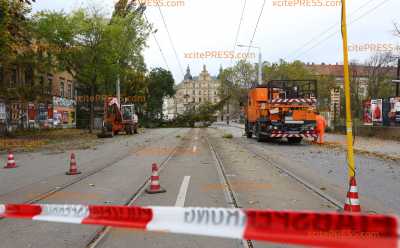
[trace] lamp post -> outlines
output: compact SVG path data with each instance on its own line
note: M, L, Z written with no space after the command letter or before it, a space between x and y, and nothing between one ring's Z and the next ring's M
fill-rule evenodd
M258 58L259 56L258 71L258 85L261 85L262 83L262 58L261 47L256 46L240 45L240 44L236 46L240 47L255 48L259 50L259 54Z

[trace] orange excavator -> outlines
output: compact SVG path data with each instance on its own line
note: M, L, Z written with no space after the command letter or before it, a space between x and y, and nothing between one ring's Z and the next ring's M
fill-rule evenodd
M138 118L135 112L134 106L133 104L129 105L119 105L117 98L113 97L106 97L104 104L104 113L102 131L98 136L100 138L108 138L118 134L122 131L125 131L126 134L130 135L138 133Z
M316 113L315 115L317 100L317 80L273 80L264 85L258 86L249 90L248 95L248 100L245 112L245 131L248 139L255 135L258 141L270 140L286 138L289 143L300 143L303 138L315 138L317 135L316 130Z

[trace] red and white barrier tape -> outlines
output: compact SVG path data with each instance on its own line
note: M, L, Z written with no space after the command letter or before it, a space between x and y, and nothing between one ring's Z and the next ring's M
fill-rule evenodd
M207 208L154 207L101 206L67 205L28 205L9 204L0 206L0 216L7 218L15 218L30 219L40 221L81 224L102 225L116 227L122 227L165 232L250 240L254 240L303 245L326 247L380 247L391 248L398 247L399 225L397 217L384 215L373 215L305 212L241 209Z

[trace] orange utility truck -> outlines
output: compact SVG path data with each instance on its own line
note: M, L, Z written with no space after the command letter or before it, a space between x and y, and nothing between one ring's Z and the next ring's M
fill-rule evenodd
M315 115L317 100L317 80L273 80L264 85L258 86L249 90L247 105L245 111L245 131L248 139L255 135L258 141L287 138L289 143L300 143L303 138L313 138L317 136L315 129L316 127L316 113Z

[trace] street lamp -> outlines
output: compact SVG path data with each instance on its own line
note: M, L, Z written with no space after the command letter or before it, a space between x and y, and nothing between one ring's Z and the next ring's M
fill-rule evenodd
M261 47L256 46L240 45L240 44L236 46L241 47L254 48L259 49L259 57L258 74L258 85L261 85L262 83L262 58Z

